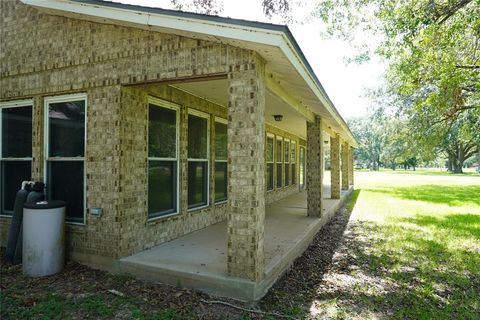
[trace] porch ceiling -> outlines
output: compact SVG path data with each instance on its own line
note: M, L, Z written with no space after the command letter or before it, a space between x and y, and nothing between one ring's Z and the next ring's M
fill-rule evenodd
M282 99L275 95L270 90L266 90L266 122L276 127L292 133L306 139L306 120L301 116ZM207 99L215 103L226 107L228 104L228 80L224 79L219 80L213 80L197 82L191 82L179 83L172 85L172 86L205 99ZM275 121L273 117L274 114L279 114L283 115L283 120L279 122Z

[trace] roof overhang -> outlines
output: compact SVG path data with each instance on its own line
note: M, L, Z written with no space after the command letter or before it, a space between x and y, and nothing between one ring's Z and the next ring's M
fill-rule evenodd
M25 4L33 6L48 13L101 23L115 24L172 34L217 42L255 51L261 55L267 62L266 69L268 74L278 86L282 87L287 92L293 92L294 100L300 105L316 114L320 115L329 129L337 133L352 146L357 147L357 143L349 128L332 103L287 26L199 14L156 8L138 6L98 0L20 0Z

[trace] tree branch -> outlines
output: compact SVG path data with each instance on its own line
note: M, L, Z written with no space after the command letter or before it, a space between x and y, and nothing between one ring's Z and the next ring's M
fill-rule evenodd
M463 69L480 69L480 66L476 65L457 65L454 67L458 68Z
M451 17L459 10L469 4L473 0L460 0L458 3L449 8L444 12L438 16L437 20L440 19L438 22L438 24L442 24Z

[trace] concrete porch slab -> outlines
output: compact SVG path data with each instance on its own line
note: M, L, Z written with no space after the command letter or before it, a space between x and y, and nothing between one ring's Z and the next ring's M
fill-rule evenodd
M280 200L266 207L265 230L265 260L266 266L264 279L259 283L228 276L226 268L227 262L227 230L226 221L205 228L131 256L119 260L119 272L131 274L137 277L183 287L195 289L216 295L225 296L245 301L254 301L260 299L280 276L284 273L297 257L303 253L315 235L343 204L352 190L342 191L342 196L340 200L324 199L324 214L322 219L307 217L306 192L297 193ZM329 188L325 187L325 196L329 196Z

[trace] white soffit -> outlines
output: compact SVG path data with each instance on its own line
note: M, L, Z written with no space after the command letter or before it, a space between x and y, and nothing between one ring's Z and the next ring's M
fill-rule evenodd
M312 73L311 69L287 28L282 26L243 20L215 17L155 8L150 8L96 0L20 0L25 4L33 6L48 13L101 23L110 23L183 36L222 43L256 51L267 61L267 67L280 81L283 87L301 97L303 102L315 113L322 116L338 130L341 136L356 148L357 144L350 130L329 99L321 85Z

